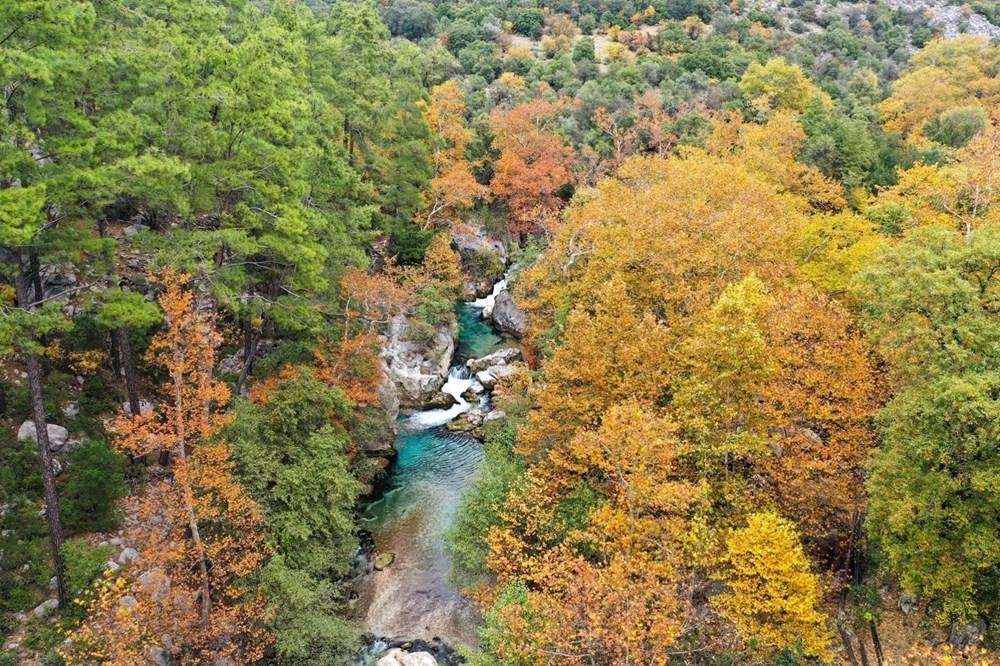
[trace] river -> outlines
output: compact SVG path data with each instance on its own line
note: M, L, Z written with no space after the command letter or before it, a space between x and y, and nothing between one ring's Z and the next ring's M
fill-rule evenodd
M477 606L458 591L449 578L451 561L443 538L466 488L483 461L482 444L470 436L449 433L443 425L473 407L462 396L471 383L464 361L470 358L481 357L497 349L503 341L482 317L482 309L492 305L490 297L458 305L459 334L455 358L443 391L453 395L458 403L448 409L427 410L399 418L396 444L397 457L390 467L382 495L362 508L363 526L372 533L377 553L394 553L392 565L367 575L358 586L357 613L371 634L388 639L439 639L451 645L477 645L476 628L480 620Z

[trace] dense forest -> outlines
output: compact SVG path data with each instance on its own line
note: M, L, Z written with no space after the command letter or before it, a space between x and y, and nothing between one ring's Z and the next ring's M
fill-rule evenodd
M1000 7L995 0L768 0L2 0L0 25L0 665L266 665L491 666L1000 664Z

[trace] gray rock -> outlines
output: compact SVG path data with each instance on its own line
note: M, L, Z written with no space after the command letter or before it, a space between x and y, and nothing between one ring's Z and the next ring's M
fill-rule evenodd
M170 579L161 569L155 569L144 572L137 577L137 582L143 587L144 591L152 597L154 601L159 602L163 601L169 593L171 585Z
M169 659L166 650L159 646L151 646L149 653L150 660L157 666L169 666Z
M482 420L483 425L504 420L506 417L506 413L502 410L492 410L484 416L483 421Z
M447 409L457 403L457 400L450 394L444 392L440 392L427 402L427 408L438 409Z
M48 599L34 608L32 612L36 617L41 618L46 616L58 609L58 600L53 598L52 599Z
M120 570L120 565L116 562L112 560L108 560L104 565L105 569L107 569L113 572Z
M61 411L66 417L71 419L76 418L79 414L79 407L78 403L74 402L70 402L63 406Z
M469 222L453 229L451 233L452 240L459 253L464 256L486 251L496 254L502 263L507 263L508 253L506 244L501 240L491 237L484 226Z
M438 662L429 652L417 652L409 653L405 652L399 648L394 648L381 657L377 662L377 666L437 666Z
M986 622L980 618L971 623L956 624L952 626L949 638L949 642L955 650L961 651L981 643L986 630Z
M386 381L392 384L401 407L424 409L429 401L436 398L447 379L449 366L454 353L458 330L456 322L452 321L440 328L429 343L419 343L409 339L410 328L404 317L396 317L392 321L388 335L384 339L382 356L385 366Z
M125 595L119 599L118 605L122 608L126 609L135 608L138 604L138 600L134 596L130 595Z
M508 365L521 356L521 350L514 348L503 348L483 357L475 359L470 359L465 363L472 372L476 372L487 369L493 366L504 365Z
M488 370L482 370L484 371L477 372L475 376L477 382L487 390L491 390L496 384L496 379Z
M512 295L508 289L504 289L496 296L494 304L489 316L496 328L501 331L511 334L520 338L528 333L528 324L526 314L514 302Z
M898 606L901 612L905 614L909 614L917 607L918 599L916 595L908 592L905 592L900 595L898 602Z
M468 389L462 394L462 398L471 403L478 401L480 395L486 391L482 384L475 380L474 380Z
M476 373L476 379L485 389L492 390L496 385L498 380L511 375L515 371L515 367L511 365L500 365L498 366L493 366L485 370Z
M142 232L150 230L150 227L143 224L135 223L127 226L123 229L123 232L126 237L130 237Z
M131 547L125 547L119 555L117 560L120 565L129 565L136 562L141 558L137 550Z
M153 404L150 402L144 400L140 400L139 403L140 414L145 414L151 412L153 409ZM122 407L123 411L127 414L131 414L131 405L129 401L122 402Z
M68 429L55 424L48 424L47 429L50 450L55 452L61 450L65 445L69 437ZM17 434L18 440L23 442L26 441L37 442L37 432L35 424L32 420L27 420L22 423Z

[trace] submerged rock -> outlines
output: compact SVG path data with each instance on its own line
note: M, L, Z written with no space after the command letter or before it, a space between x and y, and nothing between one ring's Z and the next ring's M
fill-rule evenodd
M385 553L380 553L375 556L373 566L376 571L381 571L392 565L396 557L395 553L391 552L383 552Z

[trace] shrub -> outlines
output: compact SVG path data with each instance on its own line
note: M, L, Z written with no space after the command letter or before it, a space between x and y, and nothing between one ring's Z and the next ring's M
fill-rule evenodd
M105 565L113 553L113 549L108 546L93 547L85 541L80 539L64 542L62 551L66 565L65 583L68 594L73 598L77 598L84 594L103 573ZM77 623L83 620L85 616L85 606L75 603L62 610L62 619L71 623Z
M115 501L125 494L124 473L124 456L110 449L104 442L86 441L70 452L67 458L68 476L60 491L60 497L65 528L70 532L109 531L118 527L118 516Z

